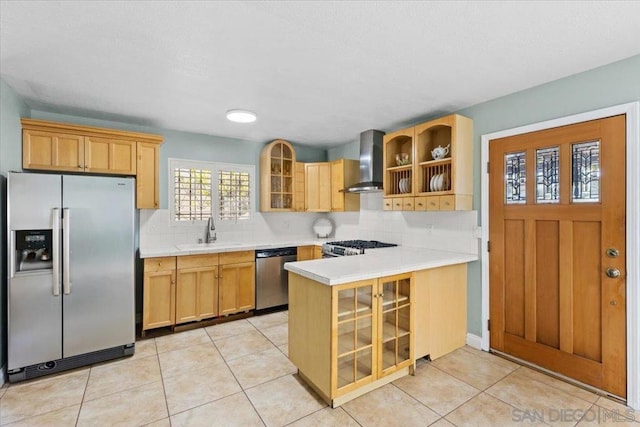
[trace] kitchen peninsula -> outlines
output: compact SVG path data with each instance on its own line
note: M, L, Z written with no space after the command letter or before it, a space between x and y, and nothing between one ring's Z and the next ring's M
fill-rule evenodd
M464 345L466 340L466 263L479 259L476 254L448 252L410 247L397 247L369 251L363 255L290 263L284 266L289 272L289 357L299 370L300 376L331 406L335 407L414 371L415 360L422 357L434 359Z

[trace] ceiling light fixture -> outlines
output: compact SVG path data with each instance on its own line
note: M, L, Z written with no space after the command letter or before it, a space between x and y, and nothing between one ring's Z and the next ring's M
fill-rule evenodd
M257 115L250 111L238 109L234 109L226 112L226 116L228 120L239 123L250 123L256 121Z

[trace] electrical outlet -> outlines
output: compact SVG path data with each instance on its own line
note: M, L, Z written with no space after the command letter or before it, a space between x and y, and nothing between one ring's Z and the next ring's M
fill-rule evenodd
M427 234L432 234L434 228L433 224L427 224L426 226L426 230Z
M474 238L482 238L482 227L480 226L476 226L473 228Z

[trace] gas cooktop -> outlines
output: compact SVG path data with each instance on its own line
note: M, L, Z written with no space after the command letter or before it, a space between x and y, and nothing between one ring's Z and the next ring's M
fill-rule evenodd
M322 248L324 256L334 256L355 255L364 254L365 249L374 249L392 247L398 246L397 244L378 242L380 241L350 240L343 241L337 241L325 243Z

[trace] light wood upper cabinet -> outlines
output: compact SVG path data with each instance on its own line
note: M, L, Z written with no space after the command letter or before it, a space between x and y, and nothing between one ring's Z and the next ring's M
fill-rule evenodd
M26 129L23 132L23 169L53 170L78 172L84 170L84 136L69 134Z
M136 186L136 207L139 209L159 209L159 144L153 143L137 142L137 163Z
M345 193L343 190L359 181L359 160L339 159L331 162L331 211L335 212L356 211L360 211L360 194Z
M304 163L296 162L295 164L294 187L294 210L297 212L305 212L305 167Z
M294 182L295 152L291 144L284 140L275 140L264 147L260 156L260 211L267 212L271 211L280 212L294 211Z
M158 176L159 148L163 138L158 135L140 133L30 119L21 119L23 131L23 169L79 172L136 176L136 208L159 208Z
M436 210L471 210L473 189L473 120L459 115L450 115L385 135L383 139L384 145L383 153L385 210L415 210L419 211ZM397 154L409 156L409 164L399 165L396 159ZM441 157L433 156L433 151L439 147L447 153Z
M143 331L154 328L175 325L176 279L176 257L162 257L160 258L148 258L144 260L143 297Z
M136 175L136 141L94 137L85 137L85 171L93 173L127 175Z
M331 169L331 164L327 162L318 162L314 163L305 163L305 207L307 212L329 212L331 209L332 198Z

